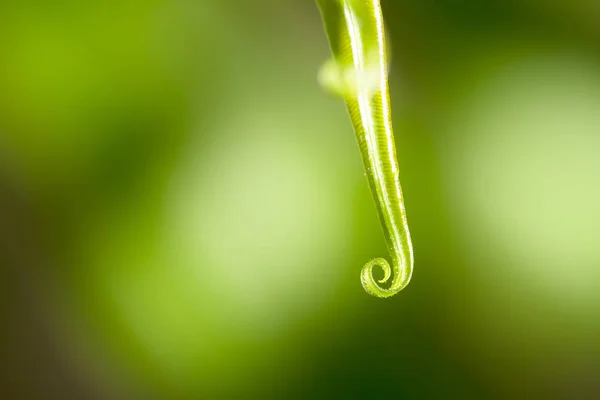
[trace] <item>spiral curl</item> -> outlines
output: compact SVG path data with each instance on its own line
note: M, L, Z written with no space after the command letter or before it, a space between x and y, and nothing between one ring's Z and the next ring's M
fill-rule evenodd
M389 289L382 288L378 283L386 283L392 275L392 269L388 261L383 258L376 258L366 263L361 272L361 282L363 287L366 292L375 297L382 298L388 298L398 293L407 286L411 278L410 271L403 272L399 267L394 268L394 279ZM384 271L384 277L380 280L376 280L373 273L373 267L378 266Z

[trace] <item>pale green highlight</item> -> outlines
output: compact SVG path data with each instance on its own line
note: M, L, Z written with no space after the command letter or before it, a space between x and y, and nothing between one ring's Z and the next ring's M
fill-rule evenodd
M353 124L370 187L384 232L392 263L382 258L377 258L368 262L361 271L361 279L364 289L373 296L384 298L392 296L402 290L410 281L413 269L413 252L399 178L399 171L393 134L388 83L386 39L382 13L379 0L316 0L322 14L334 59L327 62L319 75L320 82L332 92L344 98ZM373 269L376 265L383 270L384 276L378 283L385 283L394 275L389 288L380 287L373 275Z

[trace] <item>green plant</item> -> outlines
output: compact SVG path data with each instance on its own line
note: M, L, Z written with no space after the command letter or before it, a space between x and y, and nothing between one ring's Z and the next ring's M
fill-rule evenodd
M354 127L370 188L374 198L392 261L392 267L384 258L377 258L368 262L362 269L361 279L364 289L373 296L384 298L392 296L404 288L410 281L413 268L413 253L398 173L398 166L392 124L389 92L385 29L379 0L316 0L322 15L333 56L323 67L320 74L320 82L327 88L344 99ZM375 265L383 268L384 276L378 283L386 283L393 274L393 279L389 288L381 288L372 276Z

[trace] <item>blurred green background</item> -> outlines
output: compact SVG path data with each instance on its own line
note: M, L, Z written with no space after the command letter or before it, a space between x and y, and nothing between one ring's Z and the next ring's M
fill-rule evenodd
M0 3L0 399L355 399L507 398L600 399L600 3L596 0L507 0L503 1L381 0L392 44L391 94L402 184L415 248L415 273L410 287L388 301L372 298L361 289L358 272L369 258L388 255L344 103L325 94L317 84L317 70L330 54L316 5L311 0L123 0L79 1L5 0Z

